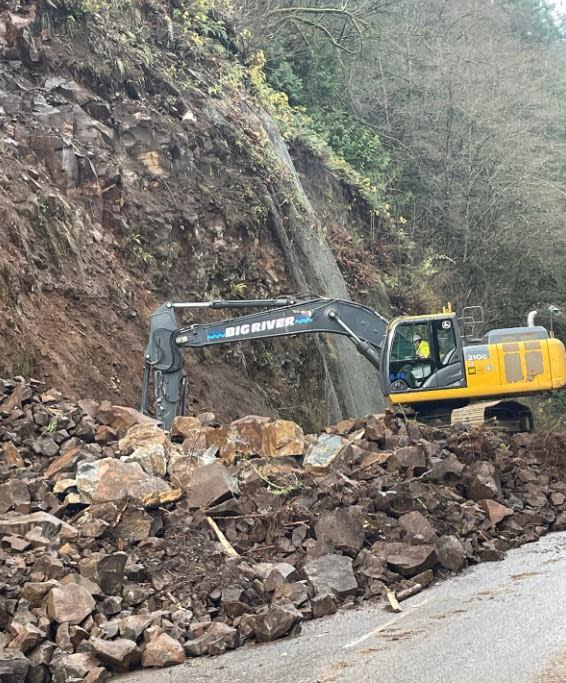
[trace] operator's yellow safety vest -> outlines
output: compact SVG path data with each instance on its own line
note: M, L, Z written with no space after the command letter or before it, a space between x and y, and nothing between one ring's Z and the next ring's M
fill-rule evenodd
M430 358L430 346L429 342L425 340L421 340L417 347L416 353L418 358Z

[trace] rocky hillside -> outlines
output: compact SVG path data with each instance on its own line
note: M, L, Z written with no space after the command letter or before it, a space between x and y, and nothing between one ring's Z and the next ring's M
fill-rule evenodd
M501 559L507 549L535 540L548 531L566 529L565 434L507 435L480 431L437 431L384 414L339 423L319 434L307 434L294 422L251 416L224 425L211 413L177 418L170 437L135 410L91 400L69 401L58 391L18 380L0 382L0 423L3 433L0 455L0 678L7 683L96 682L136 667L161 667L181 663L188 657L220 654L249 640L261 642L300 632L302 622L372 598L398 611L400 602L436 581L475 563Z
M122 2L31 1L0 0L0 336L3 350L1 368L7 374L33 375L80 395L85 391L97 398L114 397L134 406L139 399L141 366L150 310L165 300L200 300L214 297L249 298L304 291L362 299L383 309L388 303L382 276L390 261L386 224L376 217L360 194L304 148L293 150L312 200L305 193L279 131L258 98L258 71L244 64L235 38L221 21L204 30L184 5ZM376 387L365 369L332 378L331 360L341 350L319 351L313 343L285 342L194 354L189 359L194 411L220 407L224 420L251 413L290 415L308 425L324 422L330 382L339 386L335 412L348 412L339 385L358 379L358 396L373 396ZM353 243L355 231L370 236L373 240L370 252Z

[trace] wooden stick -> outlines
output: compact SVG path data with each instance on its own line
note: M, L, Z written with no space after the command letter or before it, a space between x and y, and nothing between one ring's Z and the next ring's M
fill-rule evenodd
M214 532L222 546L227 555L234 557L240 557L240 556L227 539L216 523L212 518L207 516L206 519L208 523Z

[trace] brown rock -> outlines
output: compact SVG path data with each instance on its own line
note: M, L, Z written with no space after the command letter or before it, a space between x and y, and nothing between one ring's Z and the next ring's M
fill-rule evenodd
M513 511L510 509L493 500L488 499L478 500L478 505L483 509L493 527L495 526L507 517L513 515Z
M145 472L138 463L125 463L113 458L105 458L94 462L80 464L76 474L77 487L84 501L88 503L100 503L121 500L125 498L137 498L143 500L155 495L169 494L173 491L166 482Z
M214 642L220 639L227 650L231 650L236 648L239 646L240 642L238 630L221 622L213 622L208 630L206 635Z
M167 449L169 442L165 432L154 424L133 424L128 430L123 438L119 441L118 445L120 452L128 454L139 448L145 448L153 446L162 446Z
M319 558L309 562L304 566L303 571L305 577L312 586L317 594L320 593L331 592L339 596L344 596L357 592L358 586L353 570L352 559L344 556L333 554L326 554Z
M167 456L163 445L159 444L156 445L142 446L133 451L132 455L121 458L125 462L135 462L139 463L146 473L156 476L164 477L167 471Z
M17 382L11 394L5 399L4 399L0 405L0 412L10 412L16 408L20 409L27 394L31 393L26 388L24 382Z
M436 554L441 565L445 568L453 571L457 571L463 568L465 564L466 552L464 547L460 540L455 535L447 535L440 537L436 544Z
M398 544L404 547L396 549L398 551L386 556L387 564L395 571L407 577L411 577L433 567L437 562L437 557L434 546L426 545L413 546L404 544Z
M78 624L84 620L95 608L95 601L89 592L81 586L73 584L69 584L64 586L55 586L49 591L47 601L47 612L50 619L57 622L68 622L71 624Z
M495 477L495 467L492 463L485 461L477 461L472 465L471 474L471 479L467 493L469 498L476 501L484 499L493 499L499 497L500 493L500 489Z
M131 615L120 620L119 625L119 632L122 637L133 641L137 641L144 631L152 625L153 621L153 615L143 615Z
M29 602L32 607L39 607L44 601L49 591L54 587L58 586L59 582L52 580L42 582L28 582L24 584L22 592L22 597Z
M97 402L91 399L82 399L77 402L83 413L94 419L97 415L100 406Z
M25 463L18 450L16 446L12 442L8 441L3 444L2 450L3 452L3 460L9 467L13 467L20 468L25 466Z
M143 653L142 660L142 667L146 668L153 667L164 667L171 666L183 663L185 659L185 654L182 645L176 640L165 633L161 633L149 641Z
M305 445L303 430L294 422L285 420L277 420L264 424L262 431L261 451L265 456L270 457L301 456L304 453Z
M285 635L294 627L302 621L302 614L293 605L276 605L269 608L266 612L254 615L252 622L253 626L253 630L257 641L262 642L272 641Z
M0 515L23 504L29 504L30 500L30 496L28 488L25 482L21 480L15 479L0 485Z
M313 616L313 618L320 618L324 616L334 614L337 610L337 605L335 597L332 593L319 593L311 599L311 605Z
M86 676L83 683L102 683L108 679L109 675L106 669L102 667L96 667L90 671Z
M55 658L51 663L51 668L54 674L53 679L54 683L67 683L74 680L81 680L85 678L91 670L97 669L98 663L89 653L83 652L79 653L71 654Z
M30 514L0 517L0 536L13 534L23 536L36 527L40 527L44 536L51 539L55 537L58 533L64 533L72 537L78 536L77 530L69 524L46 512L35 512Z
M407 447L397 448L394 452L395 458L401 468L406 468L414 474L419 474L425 471L427 468L426 456L423 449L419 446L405 446Z
M307 588L304 582L294 582L292 583L283 583L277 587L273 595L272 602L273 604L289 603L294 604L297 608L306 603L309 597Z
M365 438L374 441L376 441L382 445L384 445L385 439L385 415L381 414L369 416L365 431Z
M12 650L0 649L0 680L3 683L25 683L28 672L30 667L30 663L23 653Z
M200 508L205 508L238 494L238 488L236 480L222 463L211 463L213 464L203 465L195 469L191 478L186 488L187 499L189 508L193 509Z
M364 521L364 514L362 506L352 506L348 508L341 508L325 513L320 517L315 526L316 536L321 545L322 554L331 553L335 550L342 551L353 557L362 548L365 537L363 525Z
M195 435L195 431L201 431L203 426L198 418L189 416L176 416L173 421L171 430L171 434L173 437L178 436L185 438L190 438Z
M126 432L134 425L152 425L157 426L158 421L148 416L144 415L138 411L130 407L126 406L113 405L110 409L106 411L105 418L111 420L107 423L115 430L120 433ZM100 414L97 414L97 418L100 422Z
M451 477L460 477L465 467L453 453L451 453L444 458L434 461L428 478L432 481L442 481Z
M113 671L118 672L125 672L138 665L140 661L140 651L135 642L124 638L120 638L110 641L97 638L92 638L88 641L89 649L95 657Z
M69 470L73 468L80 453L80 447L75 447L67 450L49 464L43 475L48 478L52 478L56 474L60 472Z
M113 594L121 587L124 577L124 572L128 557L127 553L123 552L115 552L101 558L97 563L97 574L98 582L103 591L107 594Z
M41 630L32 624L19 624L16 622L11 622L10 629L12 633L15 633L15 637L10 642L8 646L9 649L15 649L27 654L46 638L46 634Z
M436 530L428 520L418 511L414 511L402 515L399 520L399 526L405 531L408 540L417 543L431 543L437 536Z
M272 592L279 586L297 574L294 566L288 563L281 562L279 563L265 563L256 566L256 570L263 571L265 566L264 590L268 592Z

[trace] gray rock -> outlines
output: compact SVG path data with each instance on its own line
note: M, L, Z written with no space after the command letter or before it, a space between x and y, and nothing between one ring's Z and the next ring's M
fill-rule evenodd
M306 564L303 569L305 577L313 587L316 593L327 592L331 592L341 597L357 592L358 586L353 569L353 563L351 558L334 554L327 554Z

